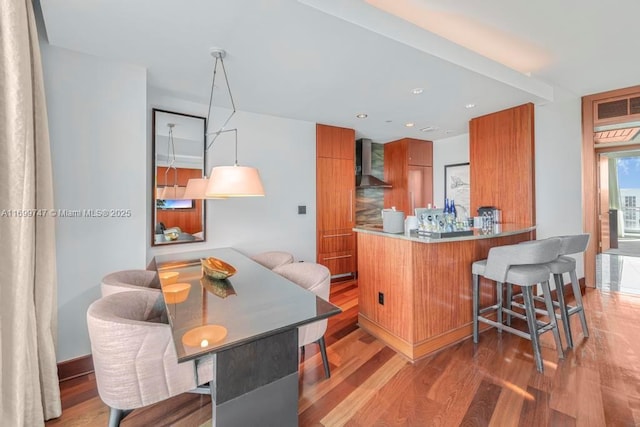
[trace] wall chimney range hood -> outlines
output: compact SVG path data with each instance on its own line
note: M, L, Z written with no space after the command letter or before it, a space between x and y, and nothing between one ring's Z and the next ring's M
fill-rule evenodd
M391 185L372 175L372 141L369 139L360 139L356 141L356 188L391 188Z

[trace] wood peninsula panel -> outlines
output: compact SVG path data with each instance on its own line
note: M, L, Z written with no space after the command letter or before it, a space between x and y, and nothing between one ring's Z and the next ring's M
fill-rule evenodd
M471 336L472 332L472 308L471 265L474 261L486 258L491 247L513 244L533 239L532 232L490 238L434 243L420 242L390 237L380 234L358 233L358 245L360 253L358 258L359 318L360 326L397 351L413 361ZM481 305L487 306L495 302L496 297L495 282L481 280ZM385 304L381 305L378 301L379 292L383 292ZM489 325L480 325L481 329L487 329Z
M494 206L502 210L502 222L534 225L536 221L535 215L534 108L533 104L529 103L520 106L472 119L470 123L470 170L471 192L470 196L471 212L476 213L479 206Z
M203 200L194 200L194 208L188 209L168 210L156 209L156 223L162 222L168 228L175 227L179 227L183 232L191 234L203 231L203 219L202 212ZM180 186L186 186L190 178L202 178L202 169L177 168L177 184ZM160 187L167 183L173 185L175 180L172 170L165 178L166 167L158 166L156 181Z
M358 233L359 263L358 262L359 303L360 313L374 323L382 326L394 335L407 342L413 342L413 299L411 247L407 242L399 239L388 239L377 235ZM384 305L378 304L379 292L384 293ZM364 282L366 286L359 285Z

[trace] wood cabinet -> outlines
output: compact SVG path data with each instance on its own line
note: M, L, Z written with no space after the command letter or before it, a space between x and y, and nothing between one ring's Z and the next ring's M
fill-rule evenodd
M502 222L532 225L536 224L535 209L535 162L534 139L534 106L530 103L472 119L470 123L470 141L469 145L470 163L470 179L471 183L470 202L471 216L480 206L494 206L502 210Z
M318 124L316 128L316 149L317 245L317 262L328 267L333 276L350 274L355 275L357 267L356 239L355 234L352 230L355 225L355 130Z
M385 181L391 184L392 188L385 191L384 196L384 208L395 206L397 210L402 211L408 216L414 214L414 209L424 207L433 202L433 146L431 141L408 138L384 144L384 173Z

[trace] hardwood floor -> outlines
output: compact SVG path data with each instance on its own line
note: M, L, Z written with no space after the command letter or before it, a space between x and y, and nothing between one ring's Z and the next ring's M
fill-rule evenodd
M326 337L332 372L330 380L324 379L321 359L315 345L308 346L300 369L299 392L299 420L301 426L556 426L640 426L640 297L588 289L584 298L591 337L584 340L578 317L571 317L576 348L565 352L565 360L558 360L551 335L546 333L542 340L545 371L542 375L535 370L530 342L508 333L499 334L493 329L482 333L478 346L468 339L413 365L357 327L357 286L352 282L332 284L331 301L342 307L343 313L330 320ZM210 416L210 400L208 396L185 394L167 401L135 411L123 421L122 426L201 426ZM63 413L61 418L47 422L47 426L107 425L108 411L97 395L93 374L62 383Z

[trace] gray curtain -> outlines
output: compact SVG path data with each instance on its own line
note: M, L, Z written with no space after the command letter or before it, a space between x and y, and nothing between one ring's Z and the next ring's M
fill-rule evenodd
M625 206L621 202L621 198L618 181L618 158L613 157L608 159L609 185L609 208L617 210L617 223L618 237L624 237L624 211L621 209Z
M60 394L58 384L55 349L57 323L57 302L54 221L49 212L53 205L52 173L41 61L32 0L0 0L0 343L0 424L8 426L31 426L44 425L44 420L61 415Z

